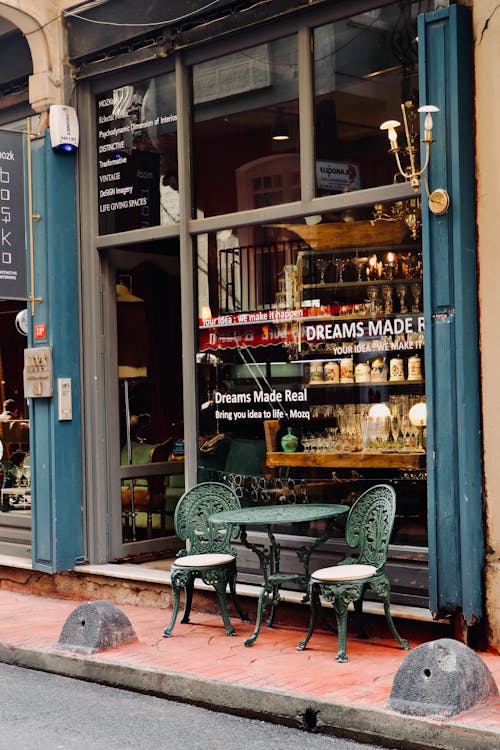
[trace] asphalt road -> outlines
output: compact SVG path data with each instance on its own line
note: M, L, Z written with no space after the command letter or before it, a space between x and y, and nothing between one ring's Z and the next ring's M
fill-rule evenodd
M192 706L54 675L0 664L0 748L15 750L177 750L183 748L191 750L325 750L379 750L375 747L248 719L223 714Z

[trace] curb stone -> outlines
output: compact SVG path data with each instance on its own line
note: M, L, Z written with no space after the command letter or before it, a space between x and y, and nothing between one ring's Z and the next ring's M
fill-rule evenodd
M37 650L19 647L9 647L0 643L0 662L51 673L201 706L210 709L298 728L313 727L320 733L407 750L500 750L500 732L457 724L450 720L426 719L403 716L384 708L378 709L332 702L301 695L199 677L172 671L140 668L130 665L116 665L96 655L85 656L48 649Z

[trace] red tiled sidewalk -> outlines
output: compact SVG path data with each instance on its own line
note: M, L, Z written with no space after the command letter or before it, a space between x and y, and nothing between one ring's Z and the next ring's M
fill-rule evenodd
M191 624L183 625L178 621L171 638L162 638L162 632L169 619L170 612L160 609L126 605L119 607L129 619L138 637L137 641L103 651L91 656L70 655L72 661L126 668L132 670L188 676L222 683L332 702L338 705L383 711L386 717L396 716L385 708L395 674L405 654L391 638L375 638L365 641L352 637L348 639L349 662L339 665L335 660L337 641L336 635L318 632L314 634L306 651L298 652L295 647L304 634L293 629L263 627L256 643L252 648L245 648L242 641L252 633L254 624L232 619L238 634L234 637L226 637L220 616L192 613ZM61 657L62 652L54 649L65 620L79 603L73 601L0 591L0 659L9 660L5 655L14 654L12 661L22 662L23 650L39 652L47 662L50 655ZM433 724L457 729L498 731L497 743L487 747L500 747L500 700L492 700L451 719L424 719ZM500 687L500 656L481 652L482 657ZM48 671L59 671L49 666Z

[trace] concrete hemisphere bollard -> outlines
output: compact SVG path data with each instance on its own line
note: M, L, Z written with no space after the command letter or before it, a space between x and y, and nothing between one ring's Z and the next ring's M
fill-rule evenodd
M486 702L490 697L498 695L498 689L491 673L479 656L470 648L455 640L445 638L420 645L408 653L401 664L395 676L390 697L387 706L397 712L418 716L452 716L467 710L476 704Z
M55 649L70 651L85 654L90 654L138 639L130 622L126 616L117 606L106 600L99 600L81 604L69 615L65 622Z

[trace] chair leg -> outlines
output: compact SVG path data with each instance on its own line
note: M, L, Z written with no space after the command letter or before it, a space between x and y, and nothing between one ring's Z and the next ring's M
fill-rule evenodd
M362 639L366 639L369 637L364 627L363 620L363 614L362 610L363 604L363 594L359 599L355 600L353 604L354 608L356 621L357 631L358 638Z
M249 614L242 609L236 594L236 574L230 576L229 584L231 597L236 610L240 618L244 622L250 622Z
M217 596L221 613L225 628L226 636L235 636L235 630L231 623L227 609L226 600L226 592L227 578L225 574L218 576L217 581L212 584L214 586Z
M386 619L390 630L393 636L398 642L403 650L409 650L410 647L408 641L400 636L394 624L390 610L390 588L389 583L390 582L386 581L386 592L383 597L384 609Z
M185 589L185 605L183 615L181 619L181 623L185 624L189 623L190 619L190 615L192 604L193 595L194 587L194 575L186 582Z
M310 639L315 628L318 610L321 611L321 604L318 592L314 585L309 589L310 607L310 622L308 631L306 637L300 641L297 647L297 650L301 651L305 650L307 644Z
M169 637L171 634L175 624L178 615L180 604L180 586L178 586L175 580L175 576L172 576L172 580L171 582L174 599L173 608L171 619L169 624L163 632L163 637Z
M337 620L338 636L338 652L336 658L336 662L343 663L348 661L346 650L347 627L348 611L348 604L342 601L342 597L335 597L334 606Z

